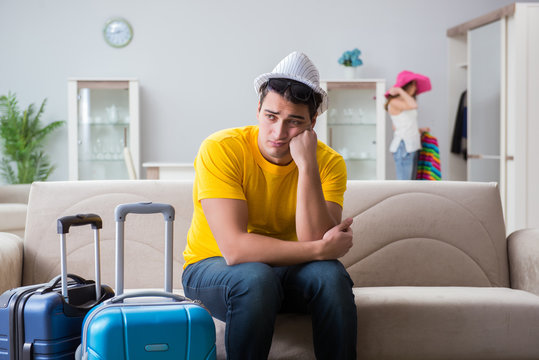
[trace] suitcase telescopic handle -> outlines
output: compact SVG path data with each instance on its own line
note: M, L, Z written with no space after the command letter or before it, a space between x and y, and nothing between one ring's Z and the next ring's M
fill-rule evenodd
M61 269L62 291L62 295L67 303L69 303L67 284L67 267L66 234L68 233L71 226L91 225L92 229L94 229L95 267L95 278L96 300L100 299L101 295L100 261L100 244L99 231L102 227L102 219L97 214L77 214L79 215L61 217L57 221L57 233L60 234L61 250Z
M115 210L115 218L117 222L124 222L126 217L128 213L145 214L162 213L166 221L173 221L175 216L175 210L171 205L167 204L148 202L141 202L137 203L123 204L117 206Z
M69 227L74 226L91 225L92 229L102 229L102 219L98 215L94 214L79 214L72 216L66 216L58 219L57 224L57 234L65 234L69 232Z
M173 223L175 216L175 210L172 205L159 203L147 202L140 202L138 203L120 204L115 208L116 230L116 293L118 295L123 294L124 286L124 228L126 217L129 213L142 214L146 214L159 213L163 214L165 222L165 274L164 291L172 293L173 255Z

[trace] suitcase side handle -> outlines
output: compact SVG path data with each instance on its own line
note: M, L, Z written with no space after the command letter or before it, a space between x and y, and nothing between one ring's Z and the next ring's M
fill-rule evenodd
M57 234L65 234L69 232L69 227L74 226L91 225L92 229L102 229L102 219L98 215L94 214L79 214L72 216L65 216L57 220Z
M102 220L98 214L79 214L74 216L65 216L57 220L57 231L60 236L61 273L62 287L62 295L67 303L69 303L67 284L67 259L66 234L68 233L71 226L75 226L90 225L94 231L94 246L95 250L94 254L95 268L95 280L96 300L101 299L101 284L100 261L100 236L99 231L102 227Z
M148 202L138 202L140 203L121 204L116 207L115 212L115 218L117 222L125 222L126 215L130 213L143 214L162 213L164 217L165 221L173 221L175 217L175 210L171 205L167 204Z
M161 213L164 217L165 223L165 269L164 290L171 293L173 285L173 223L175 215L175 210L172 205L159 203L147 202L138 202L140 203L120 204L115 208L116 230L116 267L115 290L117 295L122 295L124 288L124 228L126 216L130 213L143 214Z
M62 279L61 275L59 275L50 280L46 285L45 289L42 290L45 292L51 291L58 286ZM89 281L75 274L67 273L67 277L75 281L76 283L81 284L85 284Z
M120 295L110 299L109 302L112 303L120 303L129 298L140 297L163 297L172 299L178 302L186 302L184 301L193 302L190 299L181 295L168 292L153 290L143 290L141 291L131 292Z

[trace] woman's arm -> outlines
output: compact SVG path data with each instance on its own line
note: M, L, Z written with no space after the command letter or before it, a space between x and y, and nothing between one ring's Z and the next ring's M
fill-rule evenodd
M393 87L389 89L389 94L393 96L399 96L399 97L391 101L391 106L396 108L399 112L404 110L417 109L417 103L414 97L413 97L401 88L399 87Z

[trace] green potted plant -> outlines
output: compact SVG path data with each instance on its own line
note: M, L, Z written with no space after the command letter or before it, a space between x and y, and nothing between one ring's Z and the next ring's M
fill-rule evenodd
M41 123L40 118L44 111L46 100L45 98L37 112L34 104L30 104L26 110L20 111L16 95L10 92L7 96L0 96L0 148L2 155L0 162L0 175L7 184L27 184L36 181L44 181L48 178L55 168L50 162L48 157L43 150L44 142L48 135L64 124L64 121L55 121L45 126Z

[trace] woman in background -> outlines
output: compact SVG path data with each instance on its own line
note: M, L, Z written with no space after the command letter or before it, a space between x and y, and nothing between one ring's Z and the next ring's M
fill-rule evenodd
M393 124L394 136L389 149L392 153L395 161L397 180L411 180L416 179L418 152L421 148L421 133L430 131L428 128L419 128L416 96L431 89L430 79L426 76L408 71L402 71L397 77L395 85L386 92L385 96L387 100L385 107L389 114Z

